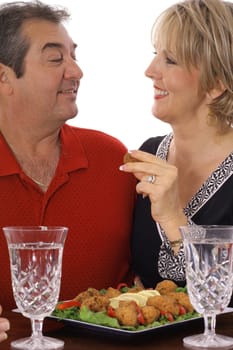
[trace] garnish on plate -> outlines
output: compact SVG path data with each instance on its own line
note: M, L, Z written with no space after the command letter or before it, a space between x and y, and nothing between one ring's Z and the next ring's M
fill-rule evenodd
M79 294L72 300L62 302L58 303L53 315L61 319L69 319L78 320L109 327L125 329L134 331L163 325L169 323L185 320L199 316L192 307L187 293L187 289L178 287L173 281L165 280L156 285L156 289L143 289L135 286L129 287L123 283L114 288L110 287L106 289L98 290L94 288L89 288L85 291Z

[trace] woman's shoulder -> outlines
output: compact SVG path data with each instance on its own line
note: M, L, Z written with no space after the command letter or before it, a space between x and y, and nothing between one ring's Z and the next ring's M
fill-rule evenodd
M164 136L160 136L152 137L143 142L144 143L140 146L140 150L154 154L155 154L158 148L158 147L162 141L167 135L162 135Z

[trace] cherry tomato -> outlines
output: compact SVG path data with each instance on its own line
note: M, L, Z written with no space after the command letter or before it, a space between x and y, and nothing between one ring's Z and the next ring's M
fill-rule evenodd
M129 286L125 283L119 283L117 286L118 291L119 290L124 287L128 287Z
M173 317L172 313L168 312L166 312L166 315L165 315L167 319L169 322L173 322L174 321L174 317Z
M107 315L111 317L115 317L115 311L110 305L107 310Z
M180 305L179 308L179 314L181 315L185 315L187 311L186 310L184 306Z

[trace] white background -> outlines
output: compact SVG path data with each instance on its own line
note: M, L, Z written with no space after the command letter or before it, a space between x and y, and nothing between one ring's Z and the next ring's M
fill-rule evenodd
M138 148L144 140L152 136L161 135L170 131L170 127L155 118L151 113L151 108L153 101L153 91L152 82L144 76L144 72L153 57L153 48L151 44L151 29L155 19L164 9L176 1L172 0L165 0L161 1L151 0L49 0L45 3L67 7L72 16L67 26L73 40L78 44L77 57L78 62L84 73L81 83L77 100L79 111L78 116L68 123L78 126L101 130L118 138L130 149Z

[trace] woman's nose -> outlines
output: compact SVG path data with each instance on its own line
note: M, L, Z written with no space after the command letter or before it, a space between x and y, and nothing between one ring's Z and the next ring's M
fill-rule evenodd
M154 57L154 58L146 69L144 75L145 73L145 76L152 79L156 78L157 79L161 78L162 75L159 62L157 57Z

